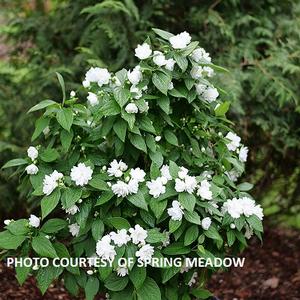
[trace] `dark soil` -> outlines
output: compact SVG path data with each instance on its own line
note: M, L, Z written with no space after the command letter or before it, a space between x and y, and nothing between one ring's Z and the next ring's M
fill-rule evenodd
M243 254L246 259L244 268L234 268L225 273L214 275L209 285L209 289L221 300L300 300L300 237L299 232L285 229L278 229L267 231L264 236L264 244L262 247L259 241L253 240L250 246ZM19 299L28 300L38 300L43 299L50 300L74 300L59 283L50 287L43 297L36 286L34 278L29 278L21 288L16 281L14 270L8 268L2 264L0 267L0 300L15 300ZM84 297L79 297L78 299L84 299Z
M252 240L250 246L241 256L245 257L245 264L243 268L233 268L228 272L220 274L215 274L209 284L209 289L214 292L216 296L223 300L300 300L300 232L284 229L276 229L268 231L264 234L264 243L261 247L260 241Z

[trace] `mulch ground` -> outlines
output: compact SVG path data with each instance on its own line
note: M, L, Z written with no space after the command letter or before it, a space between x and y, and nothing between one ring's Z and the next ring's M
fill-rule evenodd
M214 275L209 285L209 289L221 300L300 300L300 238L299 231L295 231L284 229L277 229L275 230L267 231L264 236L264 243L262 247L259 241L252 240L250 247L242 254L246 259L244 268L233 268L228 272ZM50 287L43 297L37 289L34 278L29 278L21 288L15 278L15 271L1 264L0 267L0 300L38 300L42 299L51 300L73 300L76 298L71 297L59 283ZM84 299L84 297L79 297L78 299Z

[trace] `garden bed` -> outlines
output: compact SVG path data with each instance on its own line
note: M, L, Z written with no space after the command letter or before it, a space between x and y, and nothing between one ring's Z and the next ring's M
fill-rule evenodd
M251 244L244 254L246 258L245 267L232 269L226 273L214 275L209 287L222 300L268 300L272 299L281 300L300 300L300 239L299 232L285 229L268 230L264 236L264 244L261 248L260 242L254 239ZM42 296L35 284L34 278L30 278L24 283L23 288L19 286L15 278L13 269L8 268L1 263L0 270L0 299L7 300L11 299L15 300L19 299L34 300L46 299L49 300L84 299L84 297L73 298L68 295L64 288L60 285L51 286L44 296Z

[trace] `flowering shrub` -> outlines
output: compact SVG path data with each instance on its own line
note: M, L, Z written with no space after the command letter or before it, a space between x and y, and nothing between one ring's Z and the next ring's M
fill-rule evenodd
M263 211L247 193L253 185L246 183L236 184L237 179L243 172L248 150L231 128L231 122L224 116L229 107L225 91L210 82L216 72L227 71L212 63L210 55L195 42L186 31L176 35L161 30L153 29L159 37L151 42L149 38L135 49L135 55L139 60L139 64L131 70L123 69L113 74L106 69L96 67L89 69L82 84L87 93L87 103L81 103L74 92L67 98L62 77L58 74L63 93L62 103L45 100L33 107L29 112L45 109L44 114L37 119L32 141L39 139L37 146L29 146L28 157L9 161L4 168L17 166L25 187L30 186L30 195L35 197L41 208L41 219L33 214L27 219L5 221L5 231L0 233L0 248L5 249L4 256L36 256L52 258L87 257L92 263L85 268L73 267L16 267L17 277L21 284L30 272L35 275L41 291L45 292L51 282L58 278L63 278L66 288L75 295L80 287L85 289L87 299L92 299L98 293L106 294L113 299L140 299L145 300L207 298L211 294L203 288L207 277L217 269L211 265L199 270L186 265L161 268L155 264L153 258L174 257L199 257L206 258L223 257L230 253L237 253L247 245L247 240L253 233L261 239ZM96 268L96 260L113 262L110 266ZM121 266L115 262L122 257L129 263Z

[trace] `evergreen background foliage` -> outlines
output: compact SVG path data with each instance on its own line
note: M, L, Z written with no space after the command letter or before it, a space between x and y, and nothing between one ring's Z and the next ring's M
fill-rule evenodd
M186 30L193 35L214 58L215 63L226 67L232 73L222 75L219 79L229 92L228 98L231 102L231 118L235 121L237 133L241 136L250 149L250 160L247 173L255 183L255 195L266 209L266 214L276 215L280 221L300 227L299 206L300 188L300 151L299 127L300 121L299 89L300 69L300 2L289 0L285 1L267 0L249 1L233 0L226 1L140 0L114 0L94 1L90 0L40 1L10 1L0 0L1 43L8 48L0 61L0 164L23 153L30 143L30 136L33 126L31 116L23 114L33 105L44 99L56 99L60 94L60 89L56 81L55 71L63 74L68 90L76 90L80 93L82 79L88 65L105 66L114 71L124 66L129 67L136 63L130 54L140 40L152 34L151 28L156 27L176 33ZM14 210L17 206L21 216L25 210L31 210L33 205L24 202L24 193L21 187L17 188L18 183L8 179L12 171L1 171L0 177L1 207L1 217L16 216Z

